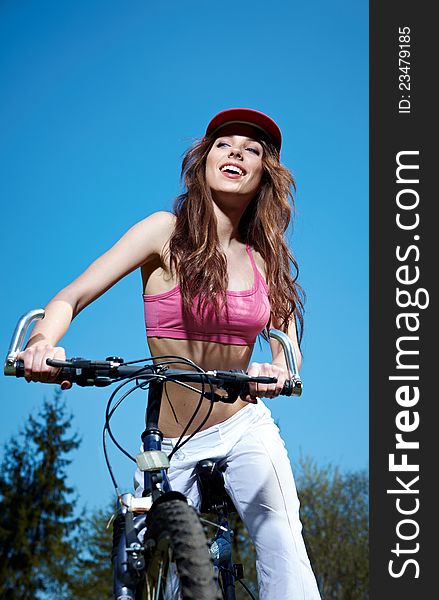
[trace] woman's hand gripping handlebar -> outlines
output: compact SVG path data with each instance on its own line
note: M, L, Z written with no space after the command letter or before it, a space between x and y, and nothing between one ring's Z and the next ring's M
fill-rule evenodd
M46 382L56 383L69 382L82 386L107 386L114 382L127 379L177 381L191 383L206 383L227 391L227 396L205 393L213 401L233 402L238 396L247 396L249 383L271 384L276 382L277 378L263 376L253 377L242 371L197 370L172 369L163 363L146 365L124 363L123 359L116 357L109 357L103 361L97 361L80 358L61 360L54 357L46 359L46 364L58 370L56 378ZM24 377L25 373L23 361L18 358L22 348L27 331L34 320L44 318L44 309L34 309L23 315L19 320L15 329L5 361L4 374L8 376ZM281 394L300 396L302 392L302 384L298 372L298 365L293 346L288 336L284 333L272 328L268 335L281 343L289 372L289 378L285 382Z

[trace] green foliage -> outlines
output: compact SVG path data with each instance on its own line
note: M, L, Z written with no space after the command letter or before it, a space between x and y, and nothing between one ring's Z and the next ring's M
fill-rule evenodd
M301 519L303 526L303 532L312 565L318 581L320 591L323 599L350 600L365 600L369 597L368 590L369 565L368 552L368 480L366 472L341 473L338 467L328 466L319 468L311 458L302 458L294 471L301 505Z
M114 506L94 511L86 518L75 518L73 491L66 481L67 468L71 461L69 454L79 446L78 436L69 434L71 422L59 392L52 401L45 401L38 415L29 417L22 431L6 444L0 475L0 597L5 600L31 600L53 598L60 600L88 600L92 598L112 600L112 571L111 566L112 528L105 528ZM368 483L366 472L341 473L335 466L318 467L312 459L302 457L294 470L301 506L301 518L304 528L304 537L323 600L368 600ZM254 549L244 525L237 514L231 514L230 524L235 533L233 541L234 562L244 564L244 581L258 598ZM237 583L237 600L245 600L249 597L243 588Z
M99 600L113 600L112 587L111 551L112 547L112 526L107 527L110 516L115 509L113 505L106 509L99 509L93 512L81 524L81 549L72 565L71 582L69 587L70 599L75 600L90 600L90 598L99 598Z
M5 445L0 477L0 597L5 600L34 600L50 590L61 600L68 581L68 568L74 558L76 542L75 531L79 521L74 516L74 501L71 487L66 484L66 470L71 461L68 456L80 443L76 435L68 435L71 417L66 415L65 406L58 391L52 401L45 401L37 416L30 415L22 431Z

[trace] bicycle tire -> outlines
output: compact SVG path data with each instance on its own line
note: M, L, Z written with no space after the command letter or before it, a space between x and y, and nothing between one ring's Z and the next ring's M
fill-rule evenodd
M147 549L145 579L141 595L136 595L136 599L157 600L221 600L221 595L215 579L212 562L203 528L195 511L185 501L178 499L173 499L157 503L149 515L147 531L144 542Z

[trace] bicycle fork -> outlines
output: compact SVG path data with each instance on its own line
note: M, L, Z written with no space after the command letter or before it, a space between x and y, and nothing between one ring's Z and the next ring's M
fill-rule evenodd
M113 531L113 550L112 554L113 570L113 588L115 600L135 600L137 586L144 580L145 562L144 548L141 538L146 530L147 518L147 513L151 508L152 504L165 494L169 497L172 493L167 474L169 462L165 453L161 451L162 435L157 425L163 386L162 382L152 382L149 389L147 411L147 426L141 436L143 451L136 456L137 465L144 475L144 490L141 498L136 498L129 494L123 494L118 501L118 514L115 521ZM177 497L181 495L174 493Z
M126 494L122 497L122 501L118 501L118 513L113 524L113 549L112 553L113 575L113 591L115 600L135 600L137 586L142 580L144 576L145 560L142 546L139 540L139 535L146 524L146 514L142 514L134 516L133 513L128 511L126 506L123 502L124 496L126 500L132 498L131 494Z

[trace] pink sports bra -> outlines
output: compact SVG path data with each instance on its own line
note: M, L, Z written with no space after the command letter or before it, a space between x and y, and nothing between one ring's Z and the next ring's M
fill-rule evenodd
M196 310L196 298L194 302L194 307L189 314L183 315L181 294L179 285L164 293L148 295L143 295L146 332L147 337L162 337L176 339L209 341L227 344L246 345L253 345L257 336L267 325L270 317L271 309L268 297L268 287L262 275L256 266L251 249L247 244L246 249L251 262L254 274L254 282L251 289L239 291L227 290L227 309L223 306L218 319L212 306L207 307L201 316Z

